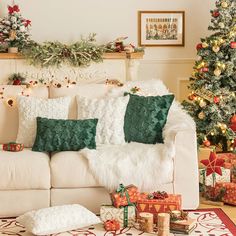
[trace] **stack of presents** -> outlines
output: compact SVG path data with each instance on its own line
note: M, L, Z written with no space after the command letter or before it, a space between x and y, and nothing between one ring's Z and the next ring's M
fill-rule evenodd
M116 231L126 227L134 227L137 229L150 233L157 231L158 219L158 213L164 213L169 216L168 230L182 233L183 234L187 234L193 229L196 224L195 220L189 218L186 212L182 211L181 206L182 204L181 195L177 194L168 194L165 192L143 193L139 192L137 187L133 185L125 186L121 184L116 191L112 192L111 195L112 205L102 205L100 209L100 217L104 224L105 231ZM147 222L150 224L146 227L147 228L143 227L145 223L141 217L142 215L151 216L151 221Z
M199 153L199 173L200 191L203 197L204 197L208 200L217 202L221 202L232 205L236 205L236 154L232 153L215 153L214 147L201 147Z

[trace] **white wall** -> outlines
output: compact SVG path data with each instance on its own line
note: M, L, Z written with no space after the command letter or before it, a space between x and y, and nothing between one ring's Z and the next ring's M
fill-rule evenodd
M57 40L69 43L78 40L81 35L86 35L92 31L98 34L97 38L99 43L107 42L121 36L129 36L127 42L131 42L137 45L137 14L138 10L184 10L186 14L186 43L185 47L166 47L146 48L146 53L140 68L140 78L144 79L152 77L159 78L165 81L166 83L173 92L177 93L177 84L179 79L189 77L196 55L195 47L200 38L208 34L207 28L210 22L210 9L214 8L214 0L121 0L117 1L113 0L19 0L14 2L19 4L24 17L32 20L32 38L38 41L53 40ZM7 12L6 7L13 2L9 0L2 0L0 3L0 17L4 16Z

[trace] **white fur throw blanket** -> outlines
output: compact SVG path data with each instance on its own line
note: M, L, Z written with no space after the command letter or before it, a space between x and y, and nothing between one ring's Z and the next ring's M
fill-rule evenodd
M101 186L105 186L109 190L115 190L121 182L125 185L132 184L136 185L141 191L155 191L159 189L160 185L173 182L174 164L173 160L175 156L175 138L178 131L195 130L195 124L191 117L184 112L177 102L174 101L170 109L166 125L163 131L164 140L164 144L155 144L155 145L136 143L132 143L121 145L102 145L97 147L97 150L84 149L81 152L88 160L90 170L95 178ZM156 80L150 82L148 87L153 89L158 88L159 95L163 95L168 93L168 91L161 81ZM127 88L123 87L120 89L116 89L112 95L117 96L122 95L124 91L129 91L128 88L134 86L134 85L143 87L149 83L145 82L140 82L130 82Z

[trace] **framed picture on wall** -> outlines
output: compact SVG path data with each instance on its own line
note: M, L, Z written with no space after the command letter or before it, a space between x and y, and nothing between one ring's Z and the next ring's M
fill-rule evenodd
M138 11L138 37L139 45L147 47L156 46L184 46L185 36L185 11Z

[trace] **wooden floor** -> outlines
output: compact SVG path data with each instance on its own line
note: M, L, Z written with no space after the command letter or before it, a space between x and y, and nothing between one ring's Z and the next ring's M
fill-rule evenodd
M204 204L201 203L199 207L199 209L210 208L221 208L229 217L236 225L236 206L231 206L227 205L221 206L208 205Z

